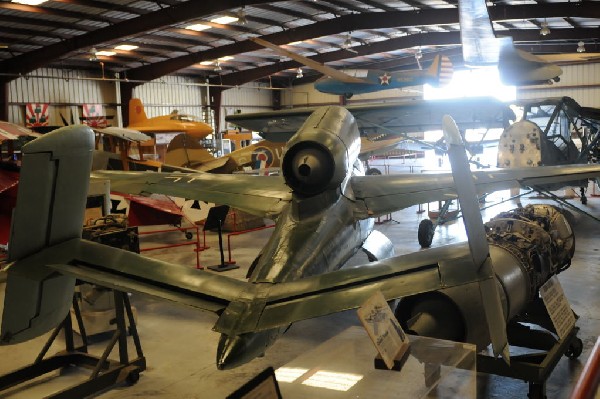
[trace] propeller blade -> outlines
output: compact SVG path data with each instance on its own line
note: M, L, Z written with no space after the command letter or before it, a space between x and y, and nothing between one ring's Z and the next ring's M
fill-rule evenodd
M484 309L494 353L495 356L501 355L508 364L510 362L505 319L498 285L496 281L485 230L480 212L477 193L460 133L454 120L446 114L443 118L443 130L448 149L449 160L451 164L454 181L460 205L474 267L480 281L479 286L481 299Z

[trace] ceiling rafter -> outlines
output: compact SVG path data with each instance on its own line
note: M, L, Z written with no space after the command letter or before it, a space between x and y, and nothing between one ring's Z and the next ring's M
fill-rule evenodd
M456 32L433 32L407 36L388 40L383 42L377 42L364 46L353 47L357 52L356 57L418 46L441 45L460 45L460 33ZM248 71L243 71L221 76L219 80L226 85L239 85L263 78L283 70L300 67L302 65L294 61L286 61ZM597 29L557 29L553 39L595 38L597 34ZM536 41L540 40L537 30L513 30L506 32L517 42ZM322 63L336 61L347 58L347 54L340 50L317 55L309 58Z
M91 19L111 24L123 21L115 18L111 18L100 15L95 15L72 11L57 9L49 7L34 6L24 5L10 2L4 3L0 3L0 8L7 9L29 13L43 14L78 20L87 20Z
M165 9L151 12L142 16L118 23L110 27L98 29L93 31L38 50L35 58L25 54L0 62L0 70L8 74L27 73L45 65L50 61L55 60L77 50L124 37L135 35L140 33L157 29L173 24L231 9L240 6L240 0L222 0L218 2L207 2L189 1L177 4ZM246 6L264 3L272 3L278 0L242 0ZM7 81L15 78L0 78Z
M317 22L313 24L299 27L282 32L275 33L264 36L266 40L278 45L285 44L295 41L301 41L321 36L338 34L343 32L369 29L386 28L396 28L417 26L458 24L458 11L454 8L444 8L417 11L398 11L385 13L386 18L381 18L382 12L376 12L344 15L338 18ZM202 52L199 52L130 70L130 75L138 80L152 80L164 75L172 73L198 62L251 51L262 48L255 43L245 40ZM537 8L528 5L522 6L493 6L493 19L508 19L533 18L541 12L555 15L564 14L570 10L572 16L574 10L576 15L600 14L600 8L593 4L585 4L577 7L561 4L544 5Z

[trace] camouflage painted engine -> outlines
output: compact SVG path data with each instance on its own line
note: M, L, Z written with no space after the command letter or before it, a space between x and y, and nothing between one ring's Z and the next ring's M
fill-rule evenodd
M339 108L328 107L312 114L293 137L288 142L286 146L282 166L282 170L286 183L291 187L295 194L302 196L312 196L328 190L339 188L353 166L351 162L356 159L360 150L360 142L358 130L355 120L349 112L342 113ZM325 119L325 113L339 113L339 117L335 118L330 115Z
M539 288L552 276L568 268L575 250L575 239L571 228L563 213L553 206L545 205L529 205L525 207L501 213L485 224L490 252L501 294L504 313L506 320L510 320L522 311L526 305L538 295ZM438 338L477 343L481 348L489 344L489 334L485 325L485 317L478 299L478 289L477 284L472 283L435 292L422 294L402 299L396 310L396 315L405 328L414 333Z

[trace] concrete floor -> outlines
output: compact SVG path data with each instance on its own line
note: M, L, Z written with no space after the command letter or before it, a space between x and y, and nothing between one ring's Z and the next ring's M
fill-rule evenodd
M353 310L297 323L267 351L266 355L234 370L218 371L215 366L215 355L219 335L210 330L217 319L214 315L139 295L132 295L132 301L138 312L138 326L148 367L136 385L117 387L98 396L102 398L132 398L145 397L168 398L223 398L268 366L280 367L350 327L360 325ZM547 398L567 398L600 332L600 292L598 286L600 279L599 255L600 243L600 224L586 217L576 213L574 226L577 242L576 252L571 268L559 276L565 292L580 319L577 324L580 328L579 336L584 342L584 352L578 360L562 358L547 382ZM415 236L418 224L425 214L417 213L417 206L392 214L393 220L378 226L395 244L397 254L420 250ZM527 384L521 381L479 374L477 381L477 398L527 398ZM73 370L58 378L56 374L51 374L26 386L0 394L1 398L28 398L41 397L59 389L68 383L85 377L85 373ZM267 240L271 229L232 238L233 257L242 268L225 273L241 279L260 248ZM45 336L26 343L12 346L0 347L0 375L33 361L45 341ZM150 256L195 267L195 255L188 246L169 251L161 250L145 253ZM434 239L435 246L461 241L466 238L461 221L447 224L439 228ZM211 248L201 253L202 265L218 264L218 246L215 234L209 234L207 238ZM577 205L600 218L600 198L590 198L587 206ZM501 211L511 209L515 205L508 202L485 211L484 221ZM161 242L179 238L179 234L170 233L160 236ZM357 264L367 262L361 252L350 261ZM495 200L508 196L508 191L495 194ZM389 397L403 397L401 392L390 392ZM100 353L102 346L94 345L91 352ZM149 246L154 238L143 238L144 245ZM0 284L0 302L4 293L5 284ZM538 200L524 199L522 203L543 202ZM49 351L61 350L58 344Z

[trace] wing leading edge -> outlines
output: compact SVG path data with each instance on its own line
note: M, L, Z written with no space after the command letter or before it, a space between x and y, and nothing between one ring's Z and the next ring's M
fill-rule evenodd
M109 179L111 183L111 190L131 194L164 194L184 198L229 205L233 207L259 216L270 217L276 217L291 199L291 192L280 176L259 176L251 177L243 175L231 175L200 173L172 173L105 171L98 171L93 173L91 177Z
M357 176L352 178L351 182L356 201L355 213L358 218L377 217L410 206L433 201L457 198L456 190L451 172L443 174L413 174L374 176ZM521 186L533 188L553 183L566 183L584 179L597 178L600 174L600 165L569 165L565 166L549 166L530 168L519 168L488 170L472 171L478 195L485 193Z

